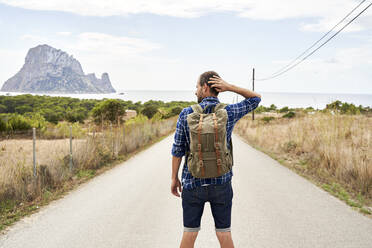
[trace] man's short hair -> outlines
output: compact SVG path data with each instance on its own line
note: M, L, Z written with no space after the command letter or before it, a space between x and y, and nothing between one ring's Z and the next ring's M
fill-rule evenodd
M200 75L200 86L204 86L202 85L207 84L210 88L210 92L215 95L218 96L219 92L217 91L216 90L216 89L210 86L213 84L208 83L209 79L214 75L218 76L219 78L219 75L214 71L207 71Z

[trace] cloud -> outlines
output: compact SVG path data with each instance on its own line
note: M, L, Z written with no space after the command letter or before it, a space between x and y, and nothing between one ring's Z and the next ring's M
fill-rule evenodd
M322 31L327 30L334 25L353 8L354 8L359 1L351 0L343 0L333 1L315 0L311 1L305 0L263 0L259 1L255 0L179 0L124 0L88 0L83 1L67 0L0 0L0 2L11 6L37 10L46 10L63 11L85 16L100 16L129 15L133 14L146 13L176 17L189 18L194 18L217 12L233 12L239 17L257 20L280 20L294 18L316 18L310 22L314 22L301 25L302 31ZM364 24L353 25L348 31L358 31L367 28L367 24L372 22L372 14L367 11L364 15L364 19L369 20ZM362 7L367 5L367 1Z
M57 32L57 35L64 36L69 36L73 33L69 32Z
M37 35L29 34L25 34L20 37L21 40L34 42L39 43L46 43L50 40L45 37Z
M78 34L76 42L73 46L77 50L90 52L94 51L100 53L110 54L133 55L148 52L159 49L162 47L160 44L154 43L143 39L127 37L122 37L101 33L89 32Z
M121 36L116 36L104 33L90 32L81 33L73 36L70 32L57 32L57 34L69 38L69 40L57 39L30 34L25 34L20 37L21 40L28 41L34 45L42 44L46 43L58 47L63 47L69 50L71 49L80 52L87 52L95 54L107 54L107 56L122 55L134 56L162 48L160 44L148 41L144 39Z

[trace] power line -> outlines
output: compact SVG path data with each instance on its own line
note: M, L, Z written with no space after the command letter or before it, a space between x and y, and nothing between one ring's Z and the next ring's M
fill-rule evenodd
M350 12L338 23L329 31L324 35L310 47L301 54L290 63L278 71L274 73L270 76L265 78L257 79L255 80L258 81L263 81L275 78L281 75L290 70L296 66L301 63L309 57L326 44L343 30L349 25L363 13L372 5L372 3L371 3L354 17L338 31L333 35L314 50L309 54L294 64L292 63L294 62L301 57L318 43L331 32L349 16L362 4L366 1L364 0L360 3Z
M288 67L295 62L305 54L322 40L338 26L347 18L358 8L367 0L364 0L361 2L341 20L319 39L312 45L297 57L288 64L282 68L271 75L270 77L275 75L279 73L283 70L284 70Z

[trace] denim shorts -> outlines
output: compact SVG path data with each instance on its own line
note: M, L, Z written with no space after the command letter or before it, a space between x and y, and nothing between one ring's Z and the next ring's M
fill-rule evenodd
M233 192L232 188L231 181L223 184L217 185L212 184L205 186L199 186L195 188L191 189L183 189L181 194L182 198L183 216L184 231L191 232L196 232L200 230L201 217L202 217L205 202L210 202L211 210L214 220L216 232L229 232L231 224L231 215Z

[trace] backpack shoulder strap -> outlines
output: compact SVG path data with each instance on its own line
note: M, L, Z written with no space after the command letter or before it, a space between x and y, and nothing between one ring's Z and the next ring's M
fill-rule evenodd
M195 105L191 105L191 109L192 108L194 112L199 113L203 113L203 111L202 107L198 104L193 104Z
M218 110L226 108L224 107L228 105L223 103L219 103L215 105L217 106L214 107L214 112L218 111Z

